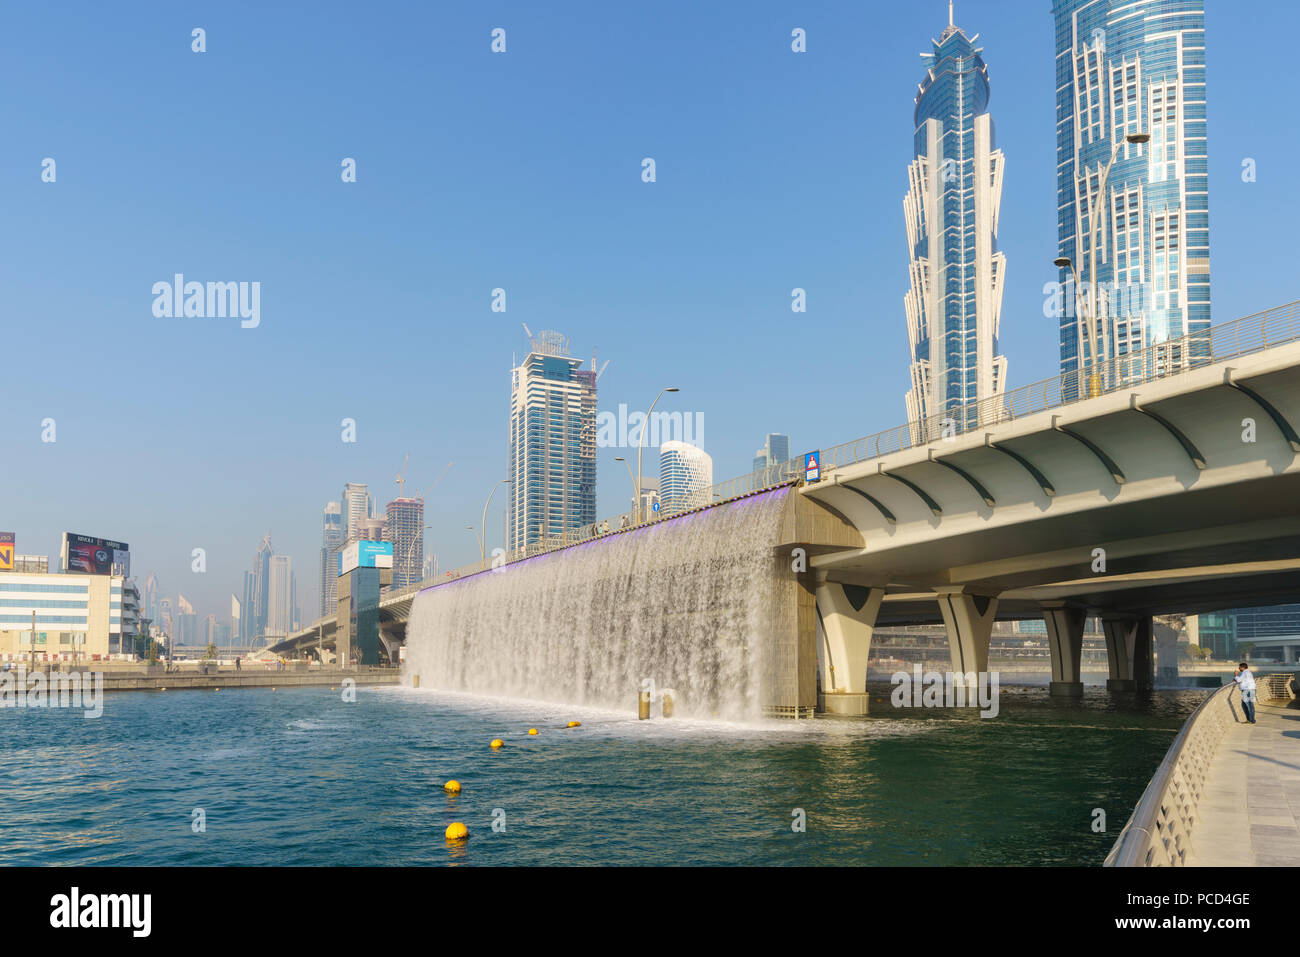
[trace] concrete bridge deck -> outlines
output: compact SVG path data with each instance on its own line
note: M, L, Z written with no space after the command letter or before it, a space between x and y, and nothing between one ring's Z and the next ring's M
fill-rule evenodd
M1200 819L1191 835L1191 851L1186 862L1187 866L1300 866L1300 711L1281 700L1257 703L1257 725L1246 724L1236 700L1240 722L1229 727L1211 763L1200 805Z

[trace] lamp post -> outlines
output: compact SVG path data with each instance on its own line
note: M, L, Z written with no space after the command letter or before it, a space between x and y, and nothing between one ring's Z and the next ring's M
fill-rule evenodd
M634 509L640 509L641 493L641 486L639 480L632 475L630 464L623 456L615 457L615 461L619 461L624 463L634 486L634 495L633 499Z
M503 479L493 487L484 505L481 522L482 533L479 537L481 556L481 568L486 567L485 545L486 527L486 513L495 492L500 485L509 483L509 479Z
M408 578L410 575L411 563L413 556L413 550L417 537L413 536L408 546L408 550L404 564ZM432 529L433 525L422 525L421 532ZM417 581L423 580L423 569L421 569ZM409 580L406 584L410 584Z
M638 487L636 499L636 513L637 525L642 522L642 506L639 485L639 479L642 474L642 456L646 431L655 405L665 392L677 393L679 389L675 387L665 387L659 393L647 412L640 431L638 442L638 462L636 483Z
M1086 319L1092 372L1089 378L1089 395L1100 395L1101 385L1099 350L1103 342L1109 350L1109 337L1106 329L1102 329L1102 342L1098 342L1096 326L1099 311L1098 288L1096 273L1096 250L1102 216L1099 207L1103 202L1110 172L1123 146L1127 144L1141 145L1150 141L1150 134L1143 132L1127 134L1121 142L1117 143L1110 159L1103 172L1095 198L1090 203L1089 258L1088 272L1090 285L1088 298L1090 303ZM1076 287L1081 283L1070 259L1062 257L1054 261L1057 266L1062 268L1069 267L1075 276Z
M482 551L482 537L475 528L474 526L467 524L465 527L475 533L476 540L480 543L481 553Z

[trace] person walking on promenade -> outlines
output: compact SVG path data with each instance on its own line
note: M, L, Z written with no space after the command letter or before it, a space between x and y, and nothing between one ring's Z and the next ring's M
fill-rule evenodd
M1255 710L1256 683L1247 663L1241 661L1234 679L1240 690L1242 704L1248 723L1256 725Z

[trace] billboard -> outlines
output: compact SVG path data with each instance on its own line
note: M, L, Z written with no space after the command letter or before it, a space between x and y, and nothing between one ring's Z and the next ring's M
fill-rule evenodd
M15 534L11 532L0 532L0 571L12 571L14 567Z
M365 540L358 540L349 543L338 551L339 564L338 573L341 576L359 567L366 568L393 568L393 543L389 542Z
M61 556L65 572L104 575L112 574L114 565L121 566L121 574L130 577L129 545L116 541L64 532Z

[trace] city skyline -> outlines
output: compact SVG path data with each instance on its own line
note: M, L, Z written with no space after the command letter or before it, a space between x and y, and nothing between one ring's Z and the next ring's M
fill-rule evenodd
M86 356L74 357L68 374L93 377L99 361L154 370L146 399L125 396L118 412L90 414L16 366L4 437L14 459L0 483L6 499L26 506L15 520L19 553L57 554L57 537L67 527L132 540L138 572L153 569L202 613L223 614L250 549L268 527L289 555L311 556L320 548L320 504L335 498L341 480L365 479L384 501L395 496L386 486L409 447L419 488L452 456L458 461L426 508L440 568L477 558L478 543L465 524L476 524L490 485L501 475L501 379L520 318L535 328L564 328L578 342L598 344L616 362L602 382L601 406L644 408L665 383L681 386L674 408L704 412L714 424L708 446L722 478L744 473L755 439L773 425L794 430L799 452L902 424L904 332L896 297L906 251L898 243L898 171L912 158L903 131L909 98L898 94L916 81L915 36L932 35L945 4L797 16L773 7L757 9L741 45L722 53L703 38L686 38L682 78L662 82L668 106L642 109L589 142L583 161L599 172L590 204L577 198L577 186L543 148L539 167L487 161L496 183L543 175L541 191L567 205L590 232L603 205L634 217L617 233L631 247L646 247L646 268L568 226L560 235L563 257L542 252L552 223L520 214L517 202L540 189L533 178L485 211L456 209L457 223L472 224L494 216L525 230L533 246L509 244L488 263L420 245L418 260L440 262L428 281L397 284L388 321L403 336L421 326L407 317L434 315L422 342L439 377L400 382L375 394L351 356L336 351L344 331L352 327L342 313L367 314L365 286L258 254L235 258L220 250L250 222L293 221L307 199L316 207L303 228L343 215L350 230L373 205L409 196L420 180L398 169L409 145L397 146L380 112L371 130L391 152L360 156L357 197L335 172L349 145L304 136L291 168L238 166L239 179L261 184L252 205L242 204L214 179L214 193L198 202L164 171L77 163L85 151L117 158L122 150L103 148L104 124L70 122L90 74L136 68L107 65L92 41L104 22L94 15L63 39L87 65L55 79L50 104L70 129L52 143L38 117L19 116L16 150L59 159L60 180L43 185L20 157L4 161L15 183L29 177L31 188L15 190L15 220L29 223L26 240L6 238L6 310L33 320L12 329L15 349L40 351L47 329L63 329L86 340ZM958 18L978 26L1000 89L998 142L1015 159L1002 210L1002 245L1016 268L1008 285L1001 340L1019 384L1050 377L1060 364L1058 329L1044 316L1042 285L1059 277L1050 260L1056 251L1053 20L1042 5L962 4ZM1216 232L1242 236L1249 220L1251 253L1216 252L1215 316L1221 320L1290 299L1281 254L1287 203L1242 179L1244 161L1257 165L1260 183L1286 166L1285 146L1232 68L1247 63L1269 75L1272 65L1250 61L1248 27L1214 19L1210 55ZM144 196L147 188L182 206L187 202L214 225L211 239L178 236L154 218L83 277L67 277L40 251L88 216L110 223L114 206L89 194ZM242 277L263 281L263 319L257 330L155 318L148 311L148 286L180 269L202 278ZM576 14L552 23L520 8L511 51L455 122L462 130L496 119L533 137L526 111L537 101L497 116L502 96L517 93L512 57L583 43L599 52L599 38L583 34ZM125 477L73 482L89 461L110 461L122 421L168 438L166 464ZM782 368L794 360L818 369L823 381L872 382L867 393L842 387L840 408L816 407L796 390L743 388L742 382L782 382ZM749 152L710 147L719 92L707 81L719 57L758 85L727 120L727 136ZM414 260L393 245L369 258L352 250L332 262L336 274L420 275ZM356 388L342 388L323 404L293 398L294 388L278 373L314 365ZM600 448L597 516L622 512L628 477L611 458L627 452ZM238 9L223 30L227 51L253 58L259 44L278 44L290 25L273 17L260 37L238 29ZM758 218L751 203L782 179L810 180L799 202ZM238 80L209 78L184 93L228 110ZM688 87L710 92L708 121L690 110L674 130ZM899 38L902 50L878 50L865 64L860 50L879 29ZM657 33L619 55L634 64L653 63ZM40 66L23 50L3 67L13 81ZM475 181L470 162L450 156L452 185ZM789 29L800 25L810 37L808 54L789 52ZM417 233L404 217L389 215L395 241L413 241ZM231 155L186 153L187 163L230 167ZM237 368L260 387L245 394L219 371ZM113 92L91 99L134 131L138 118L113 112ZM655 184L639 178L642 156L654 154L660 164ZM142 62L162 34L125 41ZM43 38L50 26L16 11L16 25ZM503 497L488 514L488 541L498 541ZM457 14L448 25L476 38L477 19ZM808 312L792 315L790 289L804 287ZM26 488L29 477L46 476L47 493L36 502ZM509 312L491 312L491 289L506 288ZM39 442L39 422L55 418L57 443ZM284 174L298 186L277 198L269 181ZM844 117L868 117L875 131L845 130ZM188 512L195 497L215 504L210 518ZM1291 7L1275 6L1279 30L1297 21ZM193 548L205 548L208 571L191 572ZM718 374L718 356L728 354L743 374ZM279 244L317 249L296 229ZM356 421L357 442L341 441L345 418ZM434 295L432 314L406 297ZM809 324L802 342L791 335L791 321ZM824 352L826 336L854 347ZM482 52L456 52L457 70ZM199 354L198 375L177 359ZM789 108L785 112L756 107L760 98ZM881 237L864 237L864 225L879 222ZM344 111L345 123L363 122L359 112ZM446 340L455 358L435 358Z

